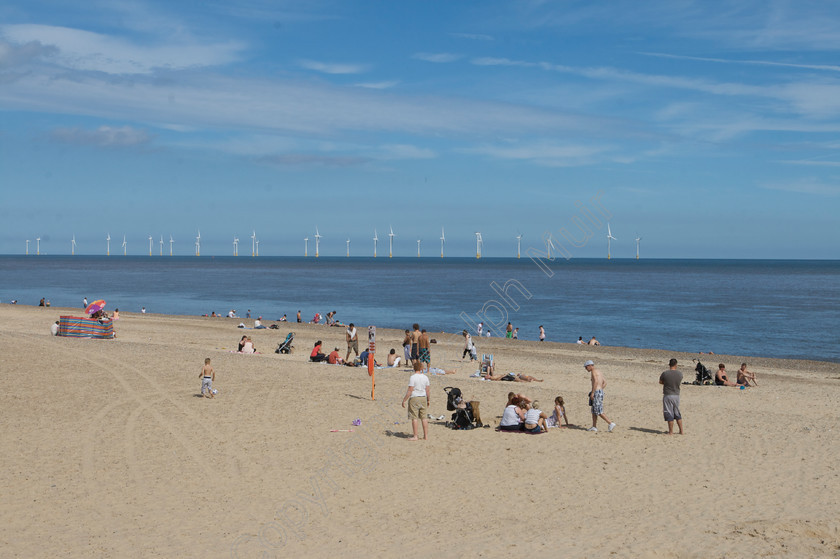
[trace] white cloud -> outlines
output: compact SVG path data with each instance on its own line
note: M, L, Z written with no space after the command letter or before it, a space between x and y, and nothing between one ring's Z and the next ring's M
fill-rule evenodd
M21 44L14 44L0 40L0 68L6 68L25 64L40 58L46 58L58 54L58 49L53 46L46 46L37 41L32 41Z
M595 119L532 107L471 99L440 97L396 95L384 91L331 86L323 83L274 82L262 80L193 73L175 77L163 85L152 79L114 80L94 75L40 75L32 73L0 88L0 105L6 110L29 110L151 123L167 123L169 127L177 126L234 131L258 131L284 134L289 132L330 136L346 130L399 132L408 134L465 136L526 133L539 135L576 134L595 134L610 127L610 135L621 135L621 127L607 119Z
M312 70L328 74L357 74L365 72L368 70L368 66L360 64L328 63L305 59L298 62L301 67Z
M840 66L834 65L804 64L779 62L773 61L728 59L701 57L648 52L641 52L640 54L648 56L673 59L720 63L725 64L738 64L749 65L772 66L813 70L823 70L827 71L840 72Z
M58 128L52 131L51 138L59 142L78 145L93 145L101 147L128 147L146 144L151 141L152 137L148 132L127 126L119 127L101 126L95 130L88 130L77 128Z
M73 28L31 24L0 26L0 34L10 42L24 45L35 42L48 47L53 47L58 50L50 57L50 61L66 68L88 71L97 71L112 74L148 74L157 69L180 69L222 65L237 61L244 46L232 41L223 43L203 44L191 41L148 45L140 45L125 39Z
M336 156L314 153L291 153L287 154L266 155L256 159L260 162L283 166L309 166L314 165L332 167L347 167L361 165L366 163L370 160L364 157L342 156Z
M399 81L395 80L390 81L372 82L365 82L353 84L357 87L360 87L370 89L388 89L393 87L399 84Z
M415 53L412 58L428 62L439 63L447 63L455 61L461 58L461 55L449 53L422 53Z
M480 147L464 149L464 152L489 156L494 158L505 159L523 160L546 166L563 167L589 165L594 163L607 161L621 163L631 163L633 159L625 156L609 155L614 149L610 146L568 145L560 145L548 143L533 143L529 144L515 144L504 146L485 145Z
M804 178L790 182L786 182L766 183L761 185L765 189L813 195L828 196L835 196L840 195L840 183L827 183L819 179L813 178Z
M434 150L403 144L389 144L381 146L381 157L384 159L428 159L436 157Z

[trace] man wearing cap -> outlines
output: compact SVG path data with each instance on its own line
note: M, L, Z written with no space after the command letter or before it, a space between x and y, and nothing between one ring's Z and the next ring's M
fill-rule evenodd
M608 423L608 431L612 432L617 425L612 422L604 415L603 410L604 391L606 384L606 380L600 371L595 368L595 363L591 360L587 360L584 365L585 369L591 373L591 391L589 395L592 415L592 427L587 431L597 432L597 420L599 416Z
M676 420L679 430L679 434L683 435L683 423L679 407L680 391L680 385L683 379L683 374L677 370L677 360L673 358L669 360L669 370L663 372L660 376L659 382L663 387L663 406L664 418L668 425L668 435L673 434L674 421Z

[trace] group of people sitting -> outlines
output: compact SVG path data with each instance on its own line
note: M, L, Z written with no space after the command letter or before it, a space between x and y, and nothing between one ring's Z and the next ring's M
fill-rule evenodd
M548 429L566 427L570 425L567 416L562 396L556 396L554 404L554 410L550 415L540 409L539 402L520 394L509 392L508 399L499 427L499 431L523 431L533 434L546 433Z
M256 353L255 347L250 337L246 335L243 335L239 342L237 351L238 353L251 354Z
M714 379L715 385L721 386L744 387L758 386L756 380L756 374L747 370L747 363L742 363L740 368L736 374L736 382L729 381L725 368L725 364L721 363Z
M370 355L369 350L365 349L354 360L340 358L339 348L335 347L333 351L329 354L324 354L322 351L323 341L318 339L315 343L310 355L310 362L326 362L330 364L344 365L352 367L363 366L367 366ZM379 367L379 363L374 361L374 366Z

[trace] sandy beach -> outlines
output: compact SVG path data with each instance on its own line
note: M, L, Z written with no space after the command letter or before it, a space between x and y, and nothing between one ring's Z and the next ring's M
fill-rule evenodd
M477 367L461 359L462 337L433 332L432 365L457 370L455 375L431 377L431 414L448 416L443 386L458 386L469 399L481 400L481 418L495 428L511 388L539 400L548 411L556 395L563 395L573 427L535 436L497 432L492 428L455 432L432 420L430 441L408 442L411 427L401 404L409 374L404 368L376 370L376 399L366 370L307 362L316 338L345 354L344 329L282 322L279 330L248 330L260 355L235 354L241 320L121 313L115 341L51 337L48 327L62 314L78 315L79 309L0 305L2 439L0 443L0 555L10 557L504 557L512 553L556 557L840 557L840 469L837 462L840 392L840 364L733 356L700 356L711 370L722 361L733 373L744 360L758 375L759 389L683 385L681 399L686 435L664 437L659 375L676 356L687 381L695 379L691 353L481 338L478 351L495 353L498 372L526 373L545 380L541 383L483 382L469 376ZM589 433L587 359L593 359L607 378L605 412L618 424L614 432ZM214 401L200 398L198 374L206 356L212 359L219 393ZM378 329L377 361L392 347L401 352L401 331ZM294 354L276 355L274 349L290 330L296 333Z

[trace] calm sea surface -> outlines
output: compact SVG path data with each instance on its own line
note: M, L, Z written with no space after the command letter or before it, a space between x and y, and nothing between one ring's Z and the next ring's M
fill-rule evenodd
M81 307L83 297L108 300L108 310L139 311L142 306L153 313L197 315L235 311L274 320L286 313L292 321L299 308L305 321L335 309L339 321L406 329L415 321L431 331L458 331L481 320L498 336L510 320L522 339L537 340L539 325L544 325L548 340L570 342L595 336L606 345L764 356L840 361L840 261L629 260L557 259L541 267L530 259L416 258L173 257L71 256L0 256L0 301L36 305L43 296L55 306Z

